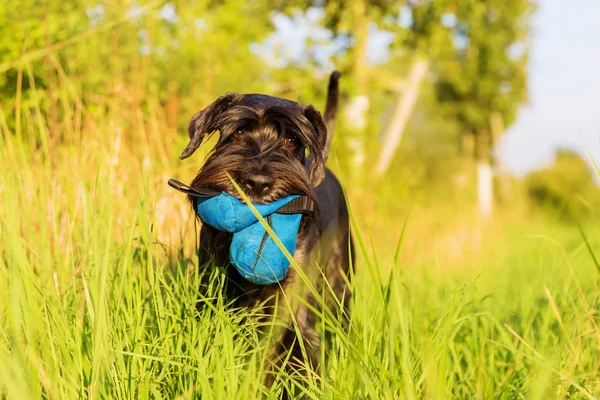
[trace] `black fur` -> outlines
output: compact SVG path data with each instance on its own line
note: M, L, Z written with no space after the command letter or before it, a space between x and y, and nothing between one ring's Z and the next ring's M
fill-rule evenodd
M206 135L216 131L220 132L219 141L190 186L194 188L209 187L224 191L236 197L237 193L229 178L233 178L246 193L253 203L267 203L291 194L307 195L317 203L317 212L302 218L294 258L319 294L331 287L337 300L330 295L325 300L331 311L339 311L338 303L343 304L342 310L347 316L350 294L346 284L350 277L350 266L353 261L348 212L343 191L337 179L325 166L337 105L339 72L334 72L330 80L325 122L313 105L302 105L292 101L260 94L241 94L231 93L221 97L193 117L189 126L190 142L181 155L182 159L189 157L200 145ZM227 295L236 299L235 305L253 307L263 304L265 316L271 316L286 324L289 328L275 334L270 361L265 367L270 371L278 368L291 351L292 365L297 360L317 366L320 342L316 329L316 317L304 303L293 300L291 307L294 318L286 311L285 300L299 296L314 306L318 304L298 273L291 267L285 280L276 285L260 286L244 280L228 262L228 251L232 235L203 224L201 232L199 260L202 264L210 262L226 267L228 281ZM308 361L303 357L298 343L302 339L308 352ZM298 339L292 325L293 318L297 323L302 337ZM273 384L273 376L269 373L266 384ZM329 281L327 286L323 280L324 276Z

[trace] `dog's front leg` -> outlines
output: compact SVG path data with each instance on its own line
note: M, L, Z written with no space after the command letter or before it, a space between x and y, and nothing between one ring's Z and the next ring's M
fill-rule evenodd
M264 315L273 322L265 327L265 339L268 353L264 368L266 372L265 385L270 388L274 384L277 372L280 371L289 376L302 375L318 370L318 362L320 351L320 337L316 329L316 317L308 305L315 307L316 303L312 294L317 277L315 268L310 268L314 263L314 257L308 257L306 241L300 240L294 256L300 271L291 266L285 279L278 284L264 287L261 292L260 299L268 299L263 305ZM288 396L285 390L283 397Z

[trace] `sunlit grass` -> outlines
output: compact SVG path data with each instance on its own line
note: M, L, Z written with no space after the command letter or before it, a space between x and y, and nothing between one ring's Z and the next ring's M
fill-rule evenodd
M311 398L548 398L594 398L600 394L599 274L592 255L598 249L597 231L583 221L581 229L508 217L484 227L471 221L465 227L456 225L454 216L439 208L396 216L374 207L365 212L364 199L349 198L358 255L350 329L344 334L332 314L324 313L318 325L336 332L318 374L289 378L280 372L277 386L270 394L262 385L267 348L249 311L228 308L219 293L224 279L216 268L201 313L196 310L200 278L194 254L197 230L183 198L166 186L168 176L190 177L197 166L179 163L173 155L181 148L155 134L163 122L155 115L132 126L123 122L137 119L113 111L103 118L84 117L85 123L66 123L60 141L48 127L41 112L35 107L20 110L23 120L18 133L0 123L0 397L19 399L122 398L258 398L262 392L276 399L282 386ZM462 242L446 244L434 230L426 236L430 220L438 220L445 238L462 229L468 232ZM78 121L79 106L69 93L64 93L65 121ZM439 246L456 246L455 257L437 257ZM420 249L402 256L404 246ZM109 105L111 110L118 110L121 103Z

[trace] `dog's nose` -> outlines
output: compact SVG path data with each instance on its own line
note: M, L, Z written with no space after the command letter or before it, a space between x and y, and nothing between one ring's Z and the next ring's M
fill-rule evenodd
M253 174L246 177L244 183L245 189L246 189L255 195L263 195L267 194L270 190L273 184L274 180L270 177L266 175L257 174Z

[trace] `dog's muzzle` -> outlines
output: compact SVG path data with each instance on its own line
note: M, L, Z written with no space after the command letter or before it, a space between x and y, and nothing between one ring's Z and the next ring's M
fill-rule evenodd
M201 221L221 231L233 233L230 249L230 262L244 278L256 284L267 285L279 282L286 277L290 263L284 254L247 204L243 203L238 199L224 192L208 188L195 189L171 178L168 183L172 187L195 198L194 208ZM287 250L292 256L295 252L297 236L301 220L303 214L314 212L314 202L306 196L290 195L268 204L253 204L254 208L263 217Z

